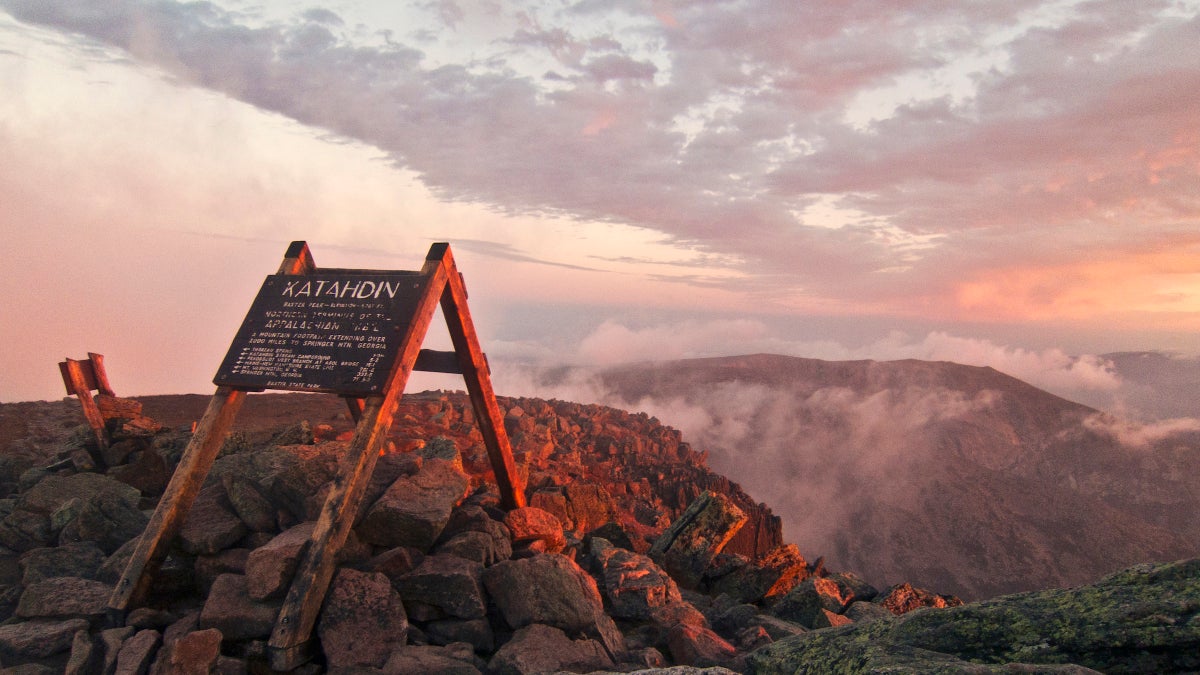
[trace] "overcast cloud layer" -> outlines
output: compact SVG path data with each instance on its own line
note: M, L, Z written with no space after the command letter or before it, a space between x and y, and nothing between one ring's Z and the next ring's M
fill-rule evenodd
M433 3L424 30L380 36L328 9L316 7L280 20L206 3L4 0L0 5L21 21L85 35L182 80L379 147L445 199L478 201L511 212L558 212L584 221L607 220L650 228L743 268L740 284L786 291L852 308L963 316L979 313L1020 317L1118 315L1166 312L1194 327L1197 323L1200 190L1200 23L1195 2L1146 2L868 3L816 2L620 3ZM493 21L496 33L453 61L438 55L438 43L479 21Z
M319 1L300 10L285 1L0 0L0 154L0 226L16 255L0 272L0 339L5 345L0 398L46 397L58 358L103 350L139 393L201 389L207 382L258 284L291 238L312 241L320 264L394 268L419 259L431 238L451 240L473 286L473 307L487 348L501 360L586 364L764 351L823 358L931 358L994 366L1059 393L1115 399L1120 378L1093 352L1166 348L1200 354L1200 6L1200 1L1024 0L1003 3L887 2L511 2L448 0L414 3Z

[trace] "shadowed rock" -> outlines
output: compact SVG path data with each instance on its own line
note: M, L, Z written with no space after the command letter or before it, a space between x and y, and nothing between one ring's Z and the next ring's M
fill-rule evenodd
M71 648L77 631L88 629L89 624L87 620L79 618L58 621L42 619L9 624L0 626L0 659L7 662L44 658L64 652Z
M401 599L384 575L376 573L365 573L343 567L336 573L325 599L316 631L330 669L360 666L378 667L384 665L391 651L406 644L408 621Z
M216 628L227 640L243 640L263 638L271 634L281 603L277 601L257 602L249 596L245 575L221 574L214 582L200 615L200 625L201 629Z
M467 477L444 460L426 460L415 476L398 478L372 506L357 529L360 537L365 541L378 546L410 546L424 552L429 551L448 522L452 509L460 503L465 496L469 483Z
M531 675L567 670L577 672L587 672L614 666L613 662L601 644L593 640L573 640L558 628L541 624L531 624L515 632L511 640L499 649L488 664L489 673L496 675Z
M439 555L426 556L416 569L396 579L396 586L411 617L417 621L429 621L448 618L469 619L482 618L486 612L486 604L481 585L482 563L451 555Z

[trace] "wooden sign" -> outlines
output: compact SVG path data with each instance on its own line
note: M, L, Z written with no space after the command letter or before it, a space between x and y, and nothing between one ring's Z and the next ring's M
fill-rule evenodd
M215 384L247 388L310 391L362 395L382 393L395 362L404 323L411 320L424 290L425 277L411 274L388 274L382 272L357 275L338 274L274 275L266 278L214 379Z
M271 669L287 671L309 659L311 633L336 566L336 556L346 540L412 370L462 373L499 490L502 507L511 509L525 506L524 489L517 472L484 357L467 308L467 292L447 243L433 244L419 272L318 269L305 242L292 242L276 275L267 278L215 377L217 389L108 603L110 616L120 618L147 595L152 577L166 556L171 541L177 536L248 391L271 389L322 391L343 395L358 426L341 462L341 473L331 486L267 646ZM439 305L446 320L454 352L434 352L420 347Z

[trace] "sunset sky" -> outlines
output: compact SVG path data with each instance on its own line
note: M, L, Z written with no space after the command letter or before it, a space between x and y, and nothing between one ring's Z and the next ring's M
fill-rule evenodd
M583 364L763 352L832 359L915 357L990 365L1056 391L1114 386L1101 360L1069 358L1125 350L1200 351L1200 0L948 2L583 0L573 1L426 0L421 2L85 0L0 0L0 402L61 398L56 362L100 351L118 394L212 392L211 379L258 288L293 240L307 240L319 266L417 269L432 241L450 241L465 277L479 334L494 363Z

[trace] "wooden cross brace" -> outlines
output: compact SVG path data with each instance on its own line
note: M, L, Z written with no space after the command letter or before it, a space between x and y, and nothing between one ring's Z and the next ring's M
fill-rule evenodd
M272 669L291 670L311 658L311 633L335 569L336 555L345 543L411 372L416 369L463 374L505 509L525 506L524 488L518 475L491 382L489 370L468 311L466 290L447 243L433 244L419 272L425 285L413 315L403 329L396 361L382 394L363 397L346 396L356 427L341 473L332 485L267 645ZM219 385L109 601L109 613L118 618L143 600L170 544L179 531L245 398L247 389ZM305 242L292 242L277 274L301 275L319 272ZM455 352L435 352L419 348L440 304ZM347 272L322 268L321 272Z

